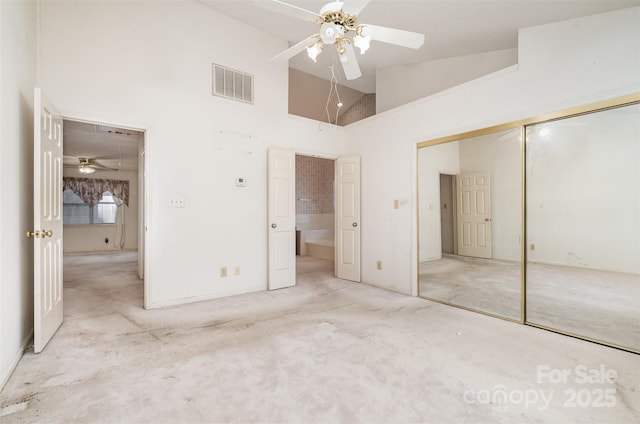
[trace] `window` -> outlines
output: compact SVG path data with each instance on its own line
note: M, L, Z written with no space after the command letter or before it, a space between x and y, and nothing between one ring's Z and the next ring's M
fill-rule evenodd
M63 224L70 225L115 224L117 206L111 192L105 191L101 200L94 207L87 204L71 190L68 189L63 192Z

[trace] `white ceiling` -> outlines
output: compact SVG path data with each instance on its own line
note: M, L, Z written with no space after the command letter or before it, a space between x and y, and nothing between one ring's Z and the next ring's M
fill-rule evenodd
M340 83L365 92L375 92L375 69L396 65L412 63L517 47L517 29L640 5L640 0L415 0L411 1L395 0L372 0L358 16L358 22L379 25L423 33L425 37L425 43L421 49L415 50L374 42L366 54L357 56L364 75L357 80L347 83L340 68ZM300 20L259 7L249 0L199 0L203 3L225 14L282 39L295 43L317 32L317 26L313 23ZM290 66L326 79L330 77L329 66L334 63L339 64L336 53L331 49L326 49L318 58L318 63L313 63L304 52L290 60ZM327 1L303 0L285 0L285 2L317 13ZM274 57L280 51L273 51Z
M143 133L132 130L75 121L65 120L63 124L64 135L63 142L64 165L78 165L78 158L95 158L97 162L105 166L125 171L137 170L138 164L138 143L143 137Z

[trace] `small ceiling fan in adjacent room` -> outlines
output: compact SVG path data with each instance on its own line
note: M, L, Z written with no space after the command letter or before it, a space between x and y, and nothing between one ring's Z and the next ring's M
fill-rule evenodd
M361 55L367 51L372 40L415 49L420 48L424 42L423 34L369 24L358 23L357 16L369 2L369 0L357 0L337 1L328 3L317 13L277 0L253 2L259 6L286 15L316 23L319 27L319 32L310 36L272 58L273 61L286 61L306 49L309 57L315 62L317 57L323 50L326 45L335 45L347 80L357 79L362 75L357 59L354 47L359 47Z
M78 169L80 173L87 174L91 174L96 172L96 170L107 171L117 171L120 169L112 168L101 164L97 161L101 158L87 158L68 156L64 156L64 167L69 168L73 167Z

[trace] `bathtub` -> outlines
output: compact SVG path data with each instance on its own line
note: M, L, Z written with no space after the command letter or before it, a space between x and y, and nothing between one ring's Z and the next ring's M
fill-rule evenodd
M301 230L301 255L303 255L334 261L334 234L332 229L311 229L309 230Z

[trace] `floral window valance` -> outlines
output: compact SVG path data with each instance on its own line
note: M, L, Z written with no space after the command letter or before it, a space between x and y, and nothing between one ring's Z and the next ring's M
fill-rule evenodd
M112 192L114 198L128 206L129 204L129 181L123 180L88 178L63 177L63 191L69 189L77 195L86 203L92 206L97 204L102 198L102 194L106 191Z

